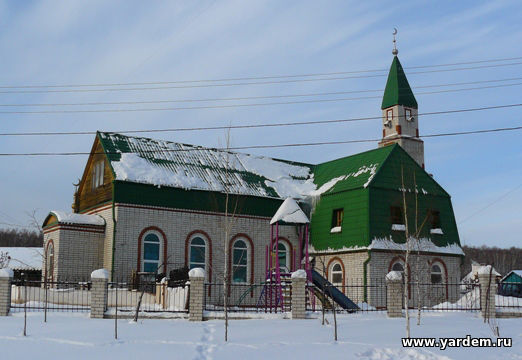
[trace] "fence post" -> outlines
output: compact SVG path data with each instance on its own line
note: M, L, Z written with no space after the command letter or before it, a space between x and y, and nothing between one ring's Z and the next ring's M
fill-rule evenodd
M189 271L189 278L190 282L189 293L189 321L203 321L204 300L205 292L204 286L205 274L205 270L201 268L194 268Z
M403 286L403 281L402 274L397 271L390 271L386 276L387 305L387 313L388 317L403 317L402 310Z
M496 306L495 301L496 289L495 274L490 275L491 265L481 267L478 271L478 276L480 287L480 301L481 311L482 317L487 318L496 318Z
M11 269L5 268L0 270L0 316L8 316L10 310L11 298L11 281L13 277L13 272Z
M292 287L291 300L291 307L292 319L305 319L306 315L306 283L307 275L305 270L300 269L292 273L291 278Z
M107 308L108 300L108 286L109 272L105 269L99 269L92 272L91 275L92 286L91 293L91 311L90 318L103 318L105 312Z

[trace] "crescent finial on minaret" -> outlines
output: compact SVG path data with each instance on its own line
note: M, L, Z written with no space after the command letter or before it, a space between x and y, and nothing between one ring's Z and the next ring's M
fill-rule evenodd
M393 34L393 43L394 47L392 51L392 53L395 57L396 56L398 55L398 51L396 47L396 35L398 31L397 32L397 28L394 28L394 30L392 34Z

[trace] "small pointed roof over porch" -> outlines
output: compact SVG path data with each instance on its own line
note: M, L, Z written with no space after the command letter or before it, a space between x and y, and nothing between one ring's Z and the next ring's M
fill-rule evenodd
M105 226L105 222L104 218L98 215L92 215L73 213L69 213L62 211L51 210L49 214L44 221L43 226L44 227L57 224L78 225L104 226Z
M279 208L276 213L273 217L270 222L271 225L276 223L281 224L291 225L300 224L309 224L309 219L301 209L295 200L289 197L282 204Z

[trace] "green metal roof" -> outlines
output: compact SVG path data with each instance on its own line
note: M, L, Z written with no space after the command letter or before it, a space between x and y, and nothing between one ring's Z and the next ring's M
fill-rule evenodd
M199 190L223 192L227 191L232 194L279 198L294 197L299 198L302 194L314 189L312 174L313 165L293 162L190 145L140 137L132 137L114 133L98 132L98 136L115 176L115 180L190 190Z
M397 56L394 57L389 73L382 102L381 109L388 108L395 105L401 105L417 109L418 105L407 79L401 64Z
M393 145L375 149L335 160L319 164L314 169L314 181L320 190L323 185L327 187L329 182L335 184L326 191L322 192L323 195L359 188L368 187L388 156L397 145Z

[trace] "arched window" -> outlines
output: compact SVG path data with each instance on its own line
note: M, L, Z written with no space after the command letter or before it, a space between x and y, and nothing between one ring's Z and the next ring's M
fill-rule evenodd
M331 282L334 286L338 287L343 285L343 270L341 264L338 263L334 263L332 267L330 272L331 276L330 278Z
M402 262L397 261L397 262L394 263L391 268L392 271L397 271L401 273L403 279L404 281L404 266Z
M151 231L146 234L143 239L142 252L143 256L142 267L142 271L147 272L156 273L161 265L162 267L161 259L162 249L163 245L159 235L155 232Z
M206 270L207 246L206 241L202 237L198 236L194 236L190 241L189 264L189 269L198 268L202 268Z
M233 246L232 257L232 281L236 283L247 283L248 275L248 271L249 249L245 241L239 239L234 242Z
M443 275L441 267L439 264L433 264L431 268L431 280L432 284L441 284L443 279Z
M280 240L279 239L278 245L278 249L277 253L279 262L279 267L281 272L287 273L290 272L290 266L291 268L290 259L290 253L289 249L287 245L284 241ZM275 249L275 243L274 245L274 251Z
M46 257L46 272L48 280L52 281L54 274L54 246L52 241L48 243Z
M404 271L404 266L399 262L395 262L397 263L394 263L392 267L392 271L398 271L403 273Z

